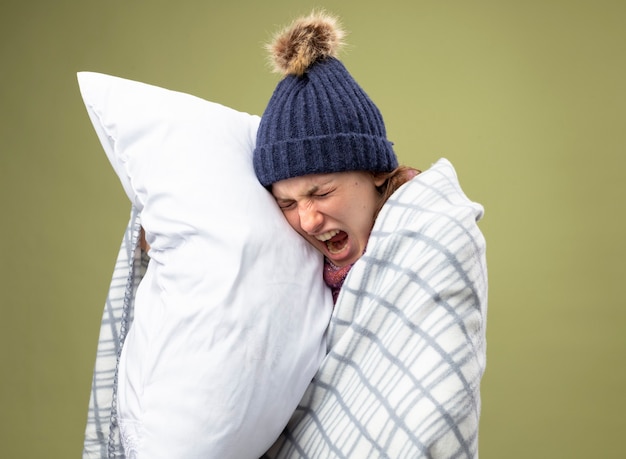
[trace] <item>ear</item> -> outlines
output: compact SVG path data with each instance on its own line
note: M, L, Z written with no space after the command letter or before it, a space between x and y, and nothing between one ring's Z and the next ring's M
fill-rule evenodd
M374 183L377 188L383 185L388 178L388 174L372 174L373 180Z

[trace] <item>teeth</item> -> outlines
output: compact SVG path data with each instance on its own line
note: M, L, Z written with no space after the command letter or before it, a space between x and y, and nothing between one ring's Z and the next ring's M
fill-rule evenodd
M332 230L325 233L316 236L314 237L320 241L324 242L330 239L340 232L338 231L340 230Z

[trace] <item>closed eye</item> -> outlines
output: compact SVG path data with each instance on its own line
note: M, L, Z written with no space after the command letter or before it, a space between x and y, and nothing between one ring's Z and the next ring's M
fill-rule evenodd
M316 197L321 197L321 198L329 196L334 190L328 190L330 191L323 192L319 192L314 194L313 196Z
M284 210L289 210L295 207L295 201L293 200L286 200L278 199L277 202L278 205L281 210L286 211Z

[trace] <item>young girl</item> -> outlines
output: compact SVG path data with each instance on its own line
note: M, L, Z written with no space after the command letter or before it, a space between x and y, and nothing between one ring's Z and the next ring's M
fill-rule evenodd
M486 361L485 331L487 300L487 277L484 239L476 223L483 215L482 206L469 200L462 192L452 165L443 158L425 171L399 165L379 110L336 57L344 34L335 19L322 13L300 19L275 37L271 49L277 68L285 75L275 89L259 125L253 161L257 178L273 195L290 225L325 257L323 278L332 291L335 304L325 337L327 353L286 428L264 457L272 458L369 457L412 458L477 457L480 410L480 384ZM312 324L293 323L303 331ZM301 306L295 297L289 307Z
M325 257L324 280L332 290L335 307L327 333L328 354L284 432L266 457L477 457L480 404L480 381L485 367L485 331L487 287L484 239L476 224L483 211L481 206L468 200L462 192L451 164L444 158L424 172L398 164L380 112L337 57L344 34L334 17L316 13L298 20L275 36L270 49L276 69L284 76L276 88L260 121L253 161L258 180L272 193L290 225Z

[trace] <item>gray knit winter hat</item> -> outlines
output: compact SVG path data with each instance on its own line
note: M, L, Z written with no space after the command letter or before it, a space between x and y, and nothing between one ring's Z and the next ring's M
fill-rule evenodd
M312 174L363 170L375 172L389 172L399 165L391 143L387 140L384 122L380 111L336 57L344 35L335 18L322 13L314 13L298 20L278 34L268 48L271 52L276 69L285 75L276 88L263 115L258 129L256 146L253 157L254 169L259 180L265 187L283 179Z

